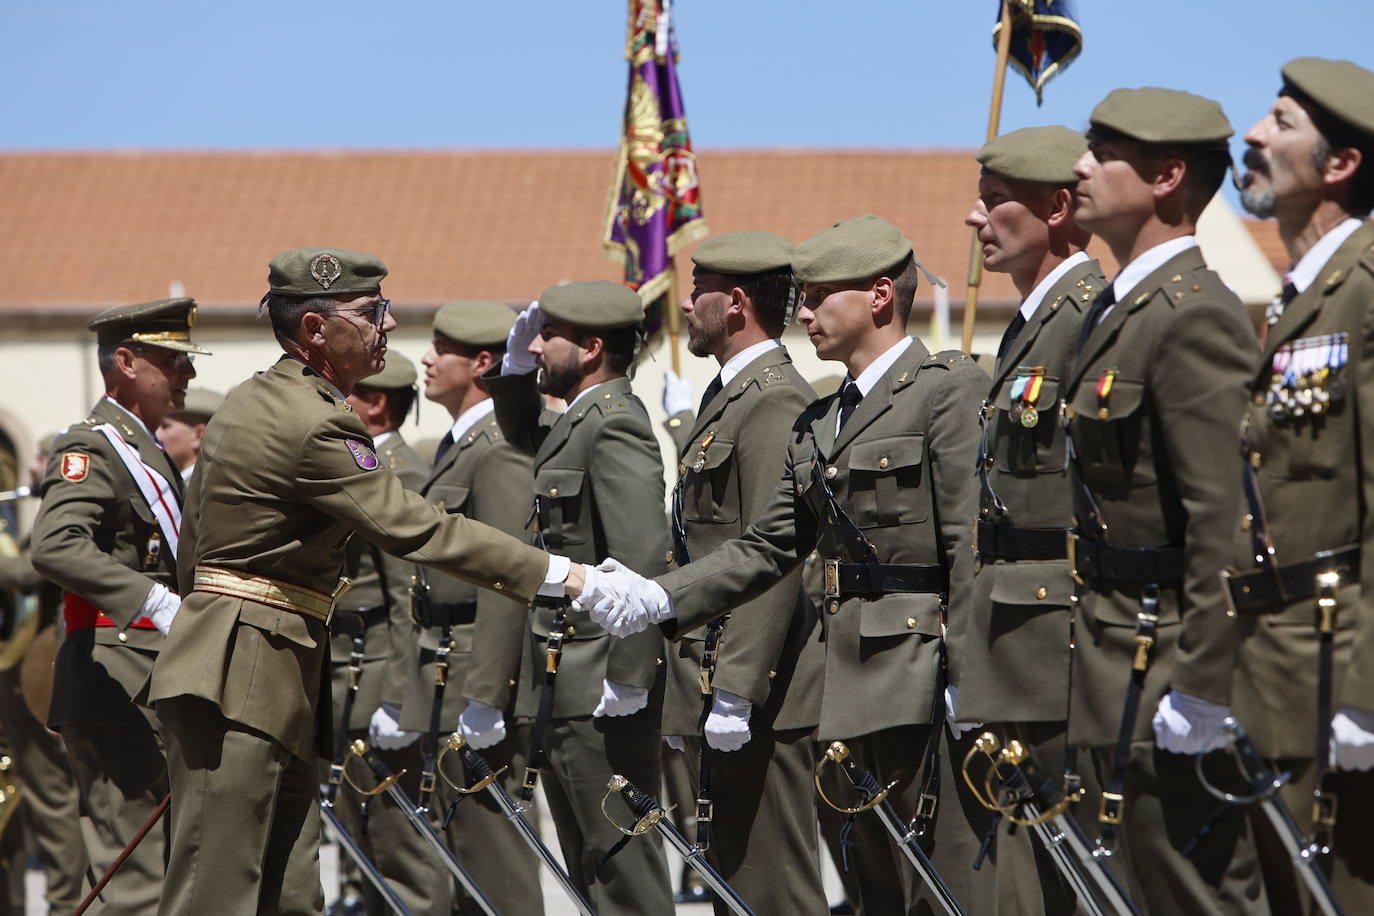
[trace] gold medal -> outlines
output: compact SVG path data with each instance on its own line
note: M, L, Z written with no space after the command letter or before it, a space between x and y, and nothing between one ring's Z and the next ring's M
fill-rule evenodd
M1020 421L1021 425L1026 428L1033 428L1038 424L1039 418L1038 410L1034 406L1027 405L1021 409Z

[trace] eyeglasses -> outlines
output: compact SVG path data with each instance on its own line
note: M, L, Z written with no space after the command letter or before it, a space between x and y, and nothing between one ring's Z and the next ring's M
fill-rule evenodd
M335 314L345 312L353 312L367 314L370 322L375 326L381 327L390 308L391 299L380 299L376 304L369 306L331 309L329 314Z
M168 367L175 371L183 371L192 367L195 359L195 354L171 350L159 347L149 347L133 344L128 347L142 356L145 360L163 367Z

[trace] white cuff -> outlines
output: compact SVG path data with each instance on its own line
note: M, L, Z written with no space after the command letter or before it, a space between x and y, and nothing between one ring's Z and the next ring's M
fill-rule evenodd
M140 615L148 617L164 636L168 635L173 620L180 606L180 597L161 583L153 583L140 611Z
M539 588L537 594L546 597L563 597L565 590L565 583L571 570L571 559L565 556L550 554L547 571L543 583Z

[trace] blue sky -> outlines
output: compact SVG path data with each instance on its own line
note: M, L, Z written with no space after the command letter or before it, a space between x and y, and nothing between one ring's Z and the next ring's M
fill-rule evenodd
M188 0L8 0L0 5L0 30L5 42L4 91L0 96L0 149L610 147L616 141L624 88L624 0L535 0L525 3L460 0L392 0L388 3L237 0L214 4ZM682 82L694 143L699 147L973 147L983 142L994 60L990 39L995 0L828 0L677 0ZM1081 128L1093 104L1117 86L1160 85L1189 89L1220 100L1240 133L1261 114L1275 94L1281 62L1304 53L1349 58L1373 67L1367 14L1360 22L1350 1L1265 2L1078 0L1086 40L1082 57L1048 88L1043 109L1020 76L1009 75L1002 128L1057 122Z

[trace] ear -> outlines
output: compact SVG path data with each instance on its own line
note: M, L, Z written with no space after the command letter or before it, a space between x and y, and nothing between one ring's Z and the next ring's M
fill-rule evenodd
M1363 156L1361 150L1353 146L1333 150L1328 157L1322 171L1322 179L1325 184L1330 185L1352 180L1359 170Z
M206 423L199 423L192 427L192 441L195 447L200 448L206 427Z
M730 292L730 303L727 307L726 312L727 316L740 316L744 314L746 307L746 303L751 304L747 293L741 287L733 287Z
M126 379L133 379L135 375L134 365L135 353L131 348L121 346L115 350L114 372Z
M582 340L578 345L582 351L581 362L584 372L593 370L599 363L604 352L604 338L594 335L590 335Z
M308 312L302 316L298 340L317 345L323 344L325 339L324 330L326 319L323 314L315 312Z
M480 377L494 365L496 361L494 354L490 351L482 350L473 361L473 372L476 377Z
M1073 197L1071 189L1061 187L1053 190L1047 197L1046 204L1048 211L1046 217L1046 221L1050 227L1058 227L1072 222Z
M1176 193L1185 180L1187 169L1187 163L1180 157L1168 157L1161 161L1156 168L1151 182L1153 196L1157 200Z
M872 299L871 312L876 317L881 316L886 311L891 311L894 303L895 285L893 279L886 277L880 277L874 284L871 290Z

